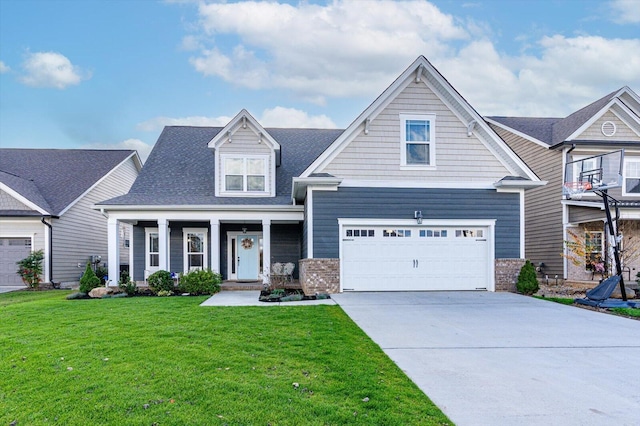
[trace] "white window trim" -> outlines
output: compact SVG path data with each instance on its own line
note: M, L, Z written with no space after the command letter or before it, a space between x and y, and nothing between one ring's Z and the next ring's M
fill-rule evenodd
M203 265L202 269L206 270L209 267L208 262L208 228L183 228L183 269L185 273L190 272L188 261L188 233L200 233L204 235L203 240ZM192 268L195 270L196 268Z
M400 166L401 170L428 170L436 168L436 137L435 133L436 125L436 114L400 114L400 149L401 159ZM430 123L429 129L430 133L430 139L427 145L429 145L429 164L425 165L417 164L407 164L406 151L407 140L406 139L406 120L428 120Z
M240 197L261 197L274 196L273 191L275 184L275 174L272 170L272 156L264 154L249 155L241 154L230 154L220 154L218 164L220 168L219 182L217 186L219 196ZM262 159L265 163L265 191L229 191L225 190L225 179L226 175L225 164L225 159L244 159L246 164L246 160L253 159ZM245 177L244 181L246 186L246 172L243 176Z
M159 239L159 233L158 228L145 228L145 280L153 273L159 270L159 266L150 266L150 253L151 255L150 249L149 238L152 233L158 234ZM160 254L158 251L158 255Z
M626 191L627 169L627 164L632 162L639 163L640 163L640 157L637 158L634 157L630 158L626 158L624 159L623 168L622 191L622 195L625 196L636 196L636 197L640 196L640 193L631 193Z

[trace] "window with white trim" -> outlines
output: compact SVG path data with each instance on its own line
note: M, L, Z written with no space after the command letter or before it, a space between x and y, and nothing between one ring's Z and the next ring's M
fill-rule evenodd
M200 269L205 269L208 267L207 250L207 229L191 228L183 228L184 250L184 268L185 272Z
M624 165L623 182L623 195L631 195L640 194L640 159L625 159Z
M400 115L401 133L401 166L414 167L419 168L435 166L435 114L422 114L418 115Z
M229 155L225 155L221 157L222 169L222 182L221 193L226 193L226 195L240 194L249 195L253 194L260 195L269 193L269 181L267 172L268 160L268 156L253 156L249 157Z
M149 271L157 271L159 267L159 234L157 228L145 228L145 269Z

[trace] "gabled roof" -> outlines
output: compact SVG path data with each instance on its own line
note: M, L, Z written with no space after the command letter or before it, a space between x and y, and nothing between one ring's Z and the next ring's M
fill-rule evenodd
M520 134L524 137L551 147L576 138L584 128L597 119L614 106L632 117L635 115L622 98L626 98L628 102L635 104L632 108L637 108L638 102L638 96L626 86L608 94L564 118L509 117L496 116L486 117L488 121L506 129ZM639 119L636 114L635 119Z
M419 56L372 104L364 110L344 132L318 159L305 170L301 177L307 177L321 169L335 158L355 137L360 131L368 132L368 123L384 110L410 83L423 81L431 87L449 107L454 114L468 127L468 131L476 134L478 138L514 176L522 176L534 181L540 181L534 172L519 158L474 109L455 89L424 56Z
M262 127L258 122L246 109L242 109L224 128L216 134L208 144L209 148L217 148L225 142L231 140L235 131L240 127L247 127L253 131L259 138L274 150L280 150L280 146L276 140L271 136L267 130Z
M341 134L343 130L327 129L298 129L270 128L264 129L280 147L282 154L281 166L276 169L276 197L216 197L214 185L215 168L214 151L207 146L225 128L215 127L168 126L164 128L153 150L128 194L99 203L99 206L135 205L146 206L213 205L291 205L292 178L298 176L312 162Z
M140 164L137 152L130 150L78 150L56 149L16 149L0 149L0 185L22 202L44 215L59 216L116 167L124 161L132 157Z

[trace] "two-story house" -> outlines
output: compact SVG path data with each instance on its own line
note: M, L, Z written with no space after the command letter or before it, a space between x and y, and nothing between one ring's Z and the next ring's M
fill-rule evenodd
M598 195L586 193L580 200L563 198L563 186L565 166L568 162L618 150L624 150L621 188L609 190L609 195L619 201L621 217L619 228L623 235L622 246L623 251L622 262L625 269L624 277L627 282L635 280L635 275L640 269L640 150L640 97L628 87L623 87L563 118L501 117L485 117L491 126L522 159L526 162L541 179L548 181L547 185L527 192L525 207L526 246L524 255L540 268L541 275L553 280L556 276L571 280L589 280L595 278L586 257L611 258L606 249L607 243L606 216L602 200ZM585 254L585 261L578 265L572 262L566 242L575 242L576 237L585 249L597 251Z
M418 58L344 130L264 128L250 113L243 109L224 127L171 126L164 129L137 180L127 195L99 202L95 207L109 216L109 258L118 259L120 222L132 225L132 275L139 282L158 269L179 272L205 267L221 272L225 280L252 281L267 279L273 262L293 262L303 287L327 291L452 290L501 289L502 270L514 260L518 271L524 255L525 190L544 184L433 66L423 57ZM119 265L109 263L110 275L117 273Z

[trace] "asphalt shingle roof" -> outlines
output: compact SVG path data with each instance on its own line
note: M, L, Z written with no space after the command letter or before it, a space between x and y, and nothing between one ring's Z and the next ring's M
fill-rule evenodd
M167 126L162 132L143 168L128 194L102 202L101 205L281 205L291 204L292 178L300 175L344 130L330 129L287 129L269 128L265 129L281 146L281 165L276 168L276 197L215 197L214 166L214 151L207 146L209 141L221 131L222 127Z
M77 150L55 149L21 149L5 148L0 150L0 181L18 193L54 216L58 215L68 206L115 167L136 151L129 150Z
M492 116L487 118L502 124L515 130L530 136L551 146L564 142L565 140L611 101L619 90L617 90L609 94L586 106L564 118L558 118L514 117Z

